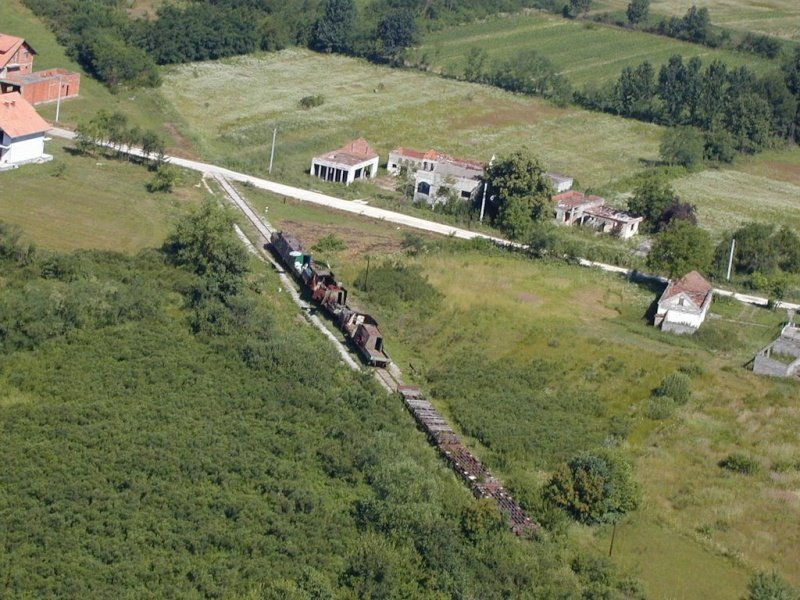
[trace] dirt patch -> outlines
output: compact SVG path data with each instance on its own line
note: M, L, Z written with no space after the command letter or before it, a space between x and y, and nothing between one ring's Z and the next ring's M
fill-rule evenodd
M352 227L332 225L324 225L286 220L281 222L281 228L291 232L310 250L322 237L333 234L344 241L346 248L338 254L342 259L351 260L360 259L367 255L386 255L395 254L403 250L402 241L392 236L366 232Z
M452 130L493 129L498 129L522 125L529 125L544 120L552 119L562 113L561 109L545 105L520 103L504 102L493 99L491 105L482 105L468 108L464 111L471 114L465 114L457 110L449 120Z
M184 135L180 131L174 123L169 122L164 124L165 128L177 144L177 147L169 147L168 152L176 156L192 160L197 160L199 156L194 152L192 142Z
M583 320L595 320L598 318L613 318L619 316L619 312L615 309L608 306L605 302L602 289L588 288L573 297L573 302L578 304L578 312L581 316Z
M541 302L541 298L534 294L526 292L522 292L517 295L518 300L522 302L535 304Z

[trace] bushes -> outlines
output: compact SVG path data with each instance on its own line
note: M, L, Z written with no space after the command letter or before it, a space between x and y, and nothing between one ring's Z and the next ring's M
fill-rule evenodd
M654 389L650 397L646 402L644 413L647 418L654 420L663 420L672 416L677 407L685 405L691 397L691 379L685 372L674 372L664 377L658 387Z
M760 463L754 458L740 452L735 452L730 454L719 462L720 467L733 472L748 475L756 474L760 471L761 467Z
M412 306L424 310L431 310L439 303L441 296L422 273L421 267L410 266L395 262L387 261L380 265L360 272L354 283L355 287L365 292L369 301L387 309L394 310Z
M324 104L325 98L321 93L316 95L312 95L301 98L299 102L299 106L304 109L308 109L320 106Z

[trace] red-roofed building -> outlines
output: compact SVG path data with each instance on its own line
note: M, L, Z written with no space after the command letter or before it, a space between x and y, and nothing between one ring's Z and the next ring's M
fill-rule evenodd
M34 105L66 99L78 97L80 85L80 74L59 68L33 72L33 58L37 53L26 41L20 38L0 33L0 94L19 92L27 102Z
M44 153L44 134L51 127L19 93L0 94L0 170L16 167L23 164L49 161L53 157Z
M0 77L4 77L9 74L14 73L24 74L32 72L33 57L37 53L24 39L6 34L0 33Z
M658 309L653 324L665 331L681 334L692 334L697 330L704 320L713 297L713 286L696 271L692 271L680 279L671 281L658 301Z
M379 156L364 138L359 138L348 143L336 150L314 157L312 160L310 173L314 176L328 181L344 183L348 185L357 180L375 177L379 164Z

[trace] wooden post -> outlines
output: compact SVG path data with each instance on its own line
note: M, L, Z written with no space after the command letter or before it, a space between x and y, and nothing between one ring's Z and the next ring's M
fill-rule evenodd
M608 556L611 557L612 555L615 538L616 526L616 521L613 525L612 534L609 550Z

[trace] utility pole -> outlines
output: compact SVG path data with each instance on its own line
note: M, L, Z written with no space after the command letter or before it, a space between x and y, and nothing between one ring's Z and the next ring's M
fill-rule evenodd
M735 237L731 243L731 247L727 271L727 275L726 280L730 281L732 267L735 245Z
M615 538L616 528L616 522L613 523L612 535L609 550L608 556L611 557L612 555Z
M367 255L367 264L364 283L364 291L367 292L368 290L368 279L370 264L370 257L371 256Z
M484 185L481 206L479 221L481 225L484 217L486 197L487 194L488 182L484 180ZM495 155L493 155L489 163L490 168L495 159Z
M273 135L271 151L269 167L269 174L271 175L273 163L275 147L277 128L274 128Z
M59 122L60 109L62 86L62 77L60 74L58 77L58 91L56 111L55 118L55 123Z

